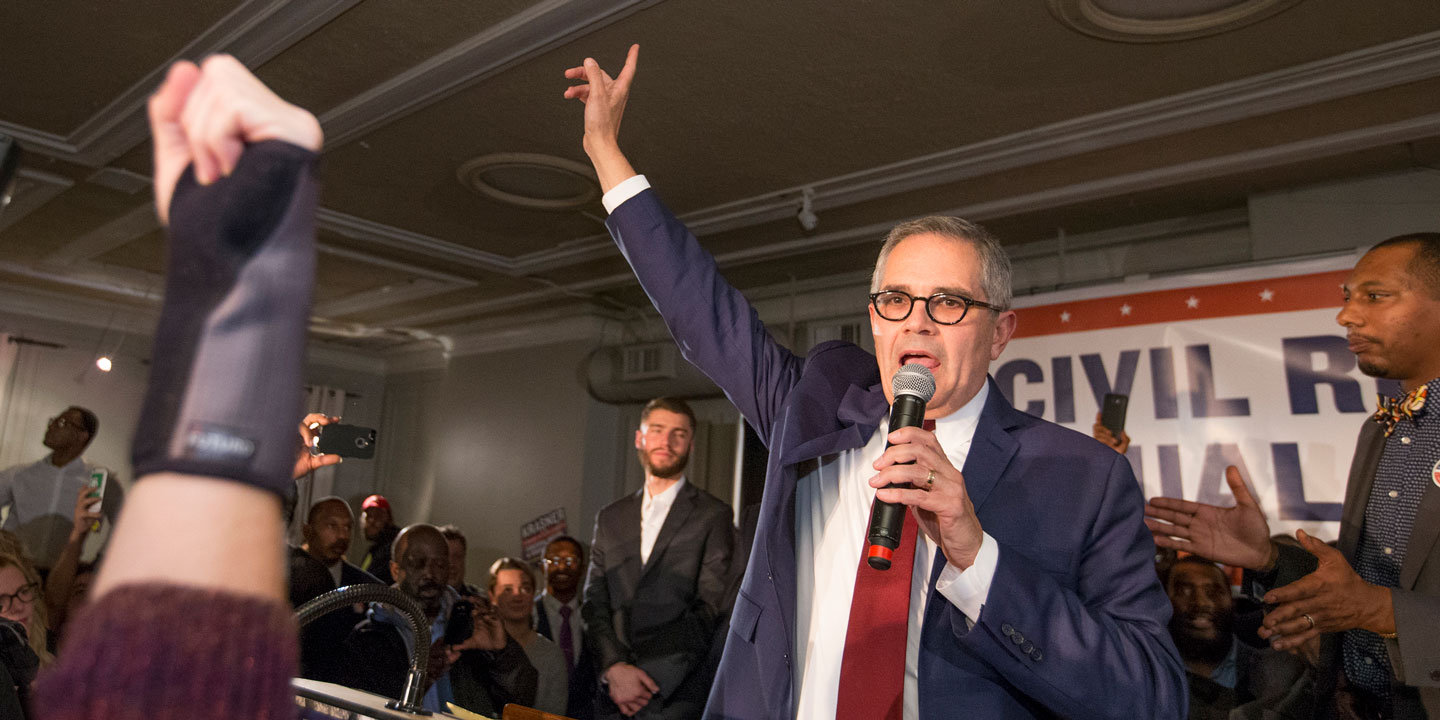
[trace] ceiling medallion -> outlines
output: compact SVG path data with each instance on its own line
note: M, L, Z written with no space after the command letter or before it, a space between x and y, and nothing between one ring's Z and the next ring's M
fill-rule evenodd
M527 209L550 211L566 211L585 207L599 200L600 190L594 171L589 165L559 157L533 153L497 153L474 158L464 163L457 171L457 178L465 187L495 201Z
M1303 0L1168 0L1162 3L1151 0L1046 0L1052 15L1074 30L1103 39L1134 43L1170 42L1218 34L1260 21L1298 4Z

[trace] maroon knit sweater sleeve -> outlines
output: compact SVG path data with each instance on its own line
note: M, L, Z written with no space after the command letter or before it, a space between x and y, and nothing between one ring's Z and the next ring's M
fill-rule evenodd
M46 720L74 720L98 718L117 720L194 720L292 720L298 715L290 682L297 671L296 623L289 607L280 601L172 585L142 584L120 587L91 602L70 623L56 663L41 674L35 685L33 716Z

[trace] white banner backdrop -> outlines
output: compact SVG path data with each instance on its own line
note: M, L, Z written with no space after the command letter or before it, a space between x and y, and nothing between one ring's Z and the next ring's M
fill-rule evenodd
M1147 498L1162 495L1225 505L1234 504L1223 475L1226 465L1238 466L1267 513L1273 534L1303 528L1328 541L1337 535L1340 506L1359 428L1376 406L1376 391L1392 384L1363 376L1347 346L1344 329L1335 323L1341 297L1339 287L1354 260L1349 257L1210 275L1196 275L1031 297L1017 302L1020 323L1017 336L991 370L1002 392L1019 408L1089 435L1103 395L1110 392L1130 395L1125 429L1133 440L1128 455Z

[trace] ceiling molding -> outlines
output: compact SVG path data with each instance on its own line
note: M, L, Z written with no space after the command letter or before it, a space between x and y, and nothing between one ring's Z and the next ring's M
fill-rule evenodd
M197 60L215 53L229 53L251 68L259 66L359 2L355 0L312 0L305 2L291 2L287 0L245 0L233 11L195 38L168 61L153 70L99 110L67 136L0 122L0 131L17 137L30 149L64 160L90 167L101 167L147 139L148 132L147 99L162 82L172 62L182 59Z
M935 214L955 215L979 221L1054 208L1080 202L1266 168L1431 137L1440 134L1440 112L1409 120L1159 168L1114 176L956 208L937 210ZM912 218L898 217L882 222L715 255L716 263L723 268L761 262L878 240L896 224ZM405 325L420 325L516 308L556 292L556 288L456 305L395 320ZM587 294L624 286L635 281L631 273L619 273L557 288L560 292Z
M543 0L486 30L444 51L334 108L320 117L329 148L339 147L391 122L441 100L517 64L656 4L661 0Z
M794 217L805 189L813 189L816 212L944 184L1337 99L1440 76L1440 31L1202 89L1057 123L896 163L764 194L688 213L680 218L698 236ZM609 257L616 251L607 234L599 233L539 251L508 257L328 210L322 212L322 222L338 231L372 242L515 277L540 273Z
M312 338L306 348L306 359L308 363L335 369L355 371L383 377L387 371L387 364L384 358L370 352L356 351L318 342Z
M333 318L356 314L389 306L395 304L417 300L449 292L462 286L452 283L442 282L427 278L414 278L403 282L388 284L319 303L314 306L313 314L325 318Z
M73 181L65 177L25 167L21 167L16 175L17 181L13 197L0 214L0 230L5 229L74 185Z
M66 265L87 261L121 247L141 236L154 231L160 227L154 204L147 202L55 249L44 258L44 263L54 265Z

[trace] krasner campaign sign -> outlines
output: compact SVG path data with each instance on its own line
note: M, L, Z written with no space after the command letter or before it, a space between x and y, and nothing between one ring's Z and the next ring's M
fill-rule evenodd
M1019 324L1016 336L991 371L1000 389L1017 408L1089 434L1105 393L1129 394L1126 430L1133 440L1128 456L1147 498L1162 495L1224 505L1234 504L1223 475L1226 465L1238 465L1267 514L1273 533L1292 533L1300 527L1326 540L1336 537L1345 484L1359 429L1376 407L1376 390L1396 387L1363 375L1335 318L1342 302L1341 286L1356 258L1346 257L1211 274L1152 280L1016 299Z

